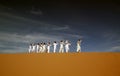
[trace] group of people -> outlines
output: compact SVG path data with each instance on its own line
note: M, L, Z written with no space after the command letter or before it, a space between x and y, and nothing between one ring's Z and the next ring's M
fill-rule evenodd
M49 41L47 44L42 42L40 43L35 44L35 43L29 45L29 53L33 52L40 53L50 53L51 46L53 46L53 53L55 53L56 52L58 43L55 41L53 41L55 42L51 44ZM64 49L65 47L65 51L67 54L70 50L69 46L72 44L67 40L65 41L61 40L59 44L60 44L59 53L64 53ZM78 38L77 44L77 48L76 52L81 52L81 41L83 40L79 39Z

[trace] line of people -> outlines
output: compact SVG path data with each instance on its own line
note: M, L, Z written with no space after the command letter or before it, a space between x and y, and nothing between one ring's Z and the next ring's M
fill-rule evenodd
M29 45L29 54L31 52L44 53L50 53L51 46L53 45L53 53L56 53L58 43L55 41L54 42L52 45L49 41L47 44L42 42L40 43L34 44L34 43ZM61 40L59 44L60 44L59 53L64 53L64 49L65 47L65 51L67 54L70 50L69 46L72 44L67 40L65 41ZM81 43L82 40L79 39L77 42L77 50L75 51L80 52L81 52L81 45L80 47Z

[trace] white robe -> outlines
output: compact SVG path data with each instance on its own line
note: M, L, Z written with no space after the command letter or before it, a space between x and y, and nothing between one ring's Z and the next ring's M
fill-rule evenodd
M42 52L43 48L41 44L39 47L39 52L41 52L42 54L43 50Z
M48 45L47 48L47 52L50 53L50 46L52 45Z
M61 53L62 52L63 54L64 50L64 43L62 42L61 41L60 46L59 52Z
M54 48L53 52L55 53L56 51L57 43L53 43Z
M38 54L39 51L39 45L36 45L36 50Z
M81 43L82 42L77 42L77 52L81 52L81 45L80 47Z
M35 52L36 48L36 46L34 44L32 47L32 52Z
M43 45L43 47L42 52L46 52L46 45Z
M32 46L30 44L28 51L29 49L29 54L32 50Z
M65 48L67 54L70 49L69 48L69 47L71 44L70 43L66 43Z

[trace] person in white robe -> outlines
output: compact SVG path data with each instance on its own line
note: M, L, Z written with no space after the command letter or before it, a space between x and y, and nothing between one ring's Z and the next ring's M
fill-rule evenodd
M41 42L39 46L39 52L42 53L43 51L43 43Z
M56 41L54 41L53 46L53 53L57 52L56 51L57 45L58 45Z
M40 49L39 43L37 43L36 48L36 52L39 53L39 47Z
M69 46L71 45L69 41L67 40L66 39L65 45L65 49L67 54L70 50Z
M78 39L77 44L77 52L81 52L81 44L82 40L80 39Z
M36 46L34 42L32 45L32 52L35 52L36 50Z
M32 50L32 44L30 44L29 47L28 52L29 50L29 54Z
M43 47L42 51L44 54L47 50L46 47L46 43L43 43Z
M50 49L51 45L50 42L48 42L47 47L47 53L50 53Z
M64 43L61 39L60 44L59 54L60 53L64 53Z

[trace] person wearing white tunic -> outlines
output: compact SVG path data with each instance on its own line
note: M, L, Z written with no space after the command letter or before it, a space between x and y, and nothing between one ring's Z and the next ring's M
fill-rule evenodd
M54 41L53 46L54 47L53 52L55 53L56 52L56 48L58 44L56 43L58 42Z
M39 52L42 53L43 51L43 43L41 42L39 46Z
M33 44L32 47L32 52L35 52L36 48L35 44Z
M81 44L82 40L79 39L77 42L77 52L81 52Z
M44 43L43 46L43 52L46 52L46 43Z
M64 43L61 39L60 46L59 53L64 53Z
M36 46L36 52L39 53L39 42Z
M48 42L47 47L47 53L50 53L50 46L51 46L50 42Z
M29 47L29 54L32 50L32 44L30 44Z
M71 44L67 41L69 40L66 40L65 45L65 49L67 54L70 49L69 48L69 47Z

